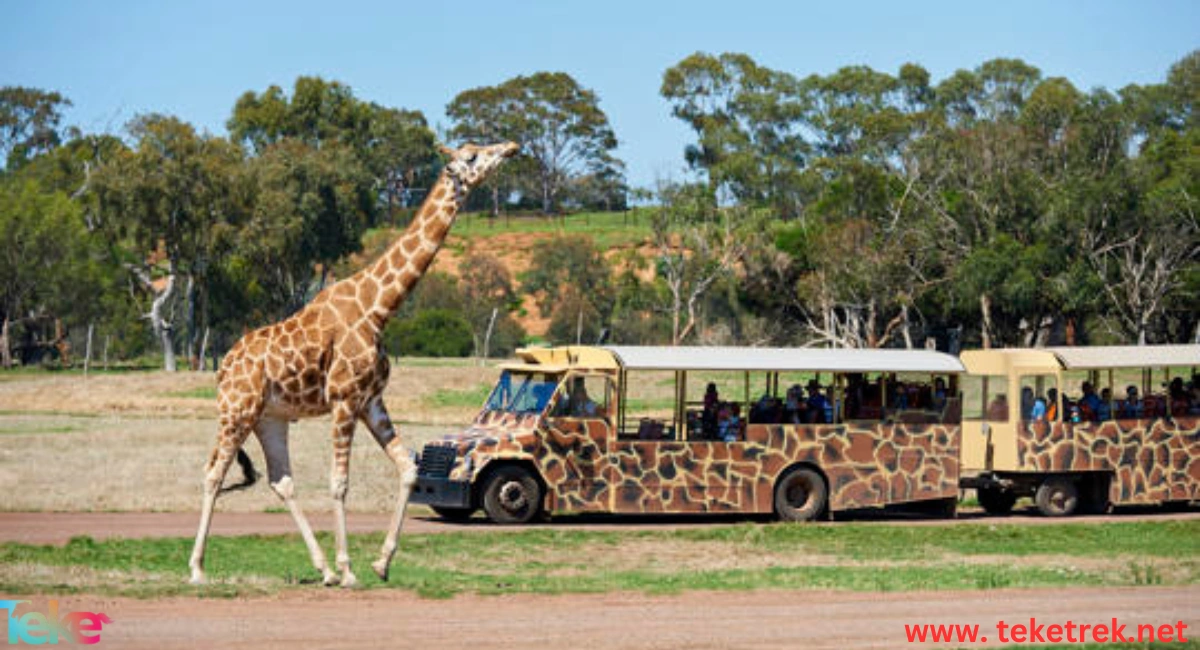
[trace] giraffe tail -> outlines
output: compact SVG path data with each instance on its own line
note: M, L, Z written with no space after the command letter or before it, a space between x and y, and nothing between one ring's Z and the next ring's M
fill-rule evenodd
M254 485L259 475L254 466L249 456L244 449L239 448L237 452L237 461L242 471L243 476L243 480L239 483L226 487L222 487L220 493L244 490Z

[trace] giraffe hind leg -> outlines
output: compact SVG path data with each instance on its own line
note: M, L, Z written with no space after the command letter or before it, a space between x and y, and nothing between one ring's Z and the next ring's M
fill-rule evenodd
M405 448L395 430L381 396L377 396L371 399L363 419L369 430L386 453L396 465L399 472L399 490L393 516L378 559L372 564L372 568L381 580L388 581L390 566L396 551L408 501L416 479L417 469L411 453Z

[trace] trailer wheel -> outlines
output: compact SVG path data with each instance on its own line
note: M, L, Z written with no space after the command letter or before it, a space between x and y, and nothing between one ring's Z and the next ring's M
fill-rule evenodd
M982 487L977 489L977 498L980 505L989 515L1007 515L1011 513L1017 499L1016 494L1010 490L998 487Z
M1042 514L1049 517L1062 517L1069 516L1075 513L1079 504L1079 495L1077 483L1069 478L1061 477L1051 477L1044 480L1038 488L1035 497L1036 505Z
M504 524L523 524L533 520L541 510L542 502L542 491L538 482L525 468L510 465L498 468L489 477L484 487L483 504L484 511L493 522Z
M775 487L774 502L776 512L780 519L787 521L811 521L817 519L825 510L827 503L827 489L824 479L814 470L802 466L790 471L780 478Z

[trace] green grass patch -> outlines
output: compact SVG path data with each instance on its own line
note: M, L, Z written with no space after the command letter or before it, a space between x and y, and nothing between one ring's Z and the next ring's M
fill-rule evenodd
M561 217L549 217L538 215L501 217L493 220L485 213L464 214L459 217L448 239L447 245L454 246L477 239L483 239L512 233L525 234L569 235L573 236L584 235L591 237L600 249L641 244L651 237L650 216L647 210L634 209L626 212L593 212L568 215Z
M60 434L76 432L82 430L81 426L69 424L34 423L22 422L17 423L0 423L0 435L52 434Z
M1108 524L894 526L859 524L824 526L744 524L699 530L608 532L540 528L518 532L472 532L403 536L390 583L382 584L368 569L383 538L382 533L350 536L350 552L364 588L400 588L438 599L459 594L648 592L673 593L692 590L829 589L865 591L949 590L1029 587L1200 583L1200 520ZM317 579L299 535L211 538L207 569L216 586L196 589L185 585L192 539L95 540L79 537L60 547L9 543L0 546L0 588L13 593L66 593L83 590L146 597L179 594L214 596L261 593L312 583ZM83 583L43 576L72 575L80 569L107 577L101 582ZM333 546L330 534L317 535L327 553ZM30 571L29 566L72 569Z
M1118 522L1101 524L1002 525L891 526L883 536L878 526L865 524L826 526L761 526L747 525L678 531L679 537L701 541L752 541L756 546L779 551L789 550L831 553L856 560L919 559L945 554L1026 556L1043 555L1110 557L1125 555L1165 558L1200 557L1200 520L1174 520L1153 522Z
M217 398L217 387L214 385L206 385L187 390L171 392L164 394L169 397L202 399L209 400L213 400Z
M460 408L469 407L476 408L481 407L490 394L493 386L487 383L481 383L472 388L463 390L445 389L439 389L425 399L427 406L434 408L449 408L453 407Z

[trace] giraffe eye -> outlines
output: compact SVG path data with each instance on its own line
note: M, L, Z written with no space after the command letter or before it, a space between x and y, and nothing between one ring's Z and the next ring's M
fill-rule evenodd
M478 155L477 153L473 153L467 160L468 164L472 164L473 165L476 161Z

